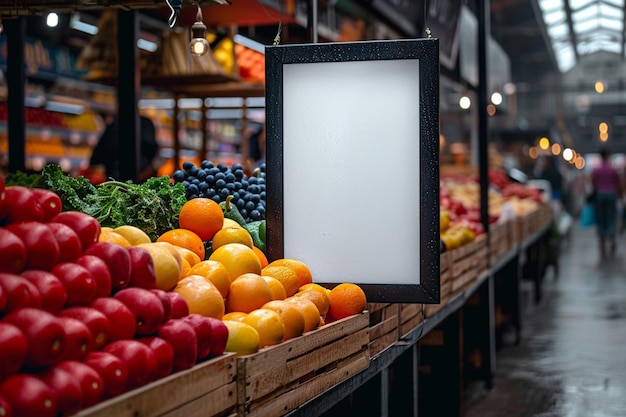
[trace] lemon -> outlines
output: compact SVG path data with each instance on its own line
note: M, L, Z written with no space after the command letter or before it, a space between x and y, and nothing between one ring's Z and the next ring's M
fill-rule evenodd
M143 243L136 246L146 249L151 256L154 264L157 281L157 287L165 291L168 291L175 287L179 280L181 273L181 265L168 249L160 244L152 243Z
M224 222L222 228L227 228L231 227L238 228L242 228L242 226L237 222L236 221L229 218L224 218Z
M256 329L259 334L260 340L260 347L275 345L282 342L285 338L285 326L280 314L273 310L266 308L261 308L252 311L243 318L243 322L250 325ZM304 328L304 317L302 317L302 328Z
M142 230L134 226L128 225L125 225L114 228L113 231L123 236L133 246L143 243L150 243L151 241L148 235Z
M226 326L228 330L228 337L225 349L226 352L233 352L239 355L246 355L255 353L259 350L260 342L260 338L259 334L255 328L248 324L238 321L224 320L223 322Z
M176 246L168 242L153 242L155 243L151 243L151 245L160 246L164 248L169 251L179 265L179 268L182 268L182 257L181 253Z

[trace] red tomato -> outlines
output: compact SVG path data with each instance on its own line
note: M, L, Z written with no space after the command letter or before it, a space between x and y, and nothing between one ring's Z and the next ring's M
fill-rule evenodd
M6 273L0 273L0 287L2 287L6 295L7 303L5 307L6 313L23 307L28 307L41 308L42 304L41 296L36 286L25 278L18 275Z
M24 221L26 222L15 223L7 225L6 229L17 235L25 244L27 256L26 269L39 269L49 271L56 265L59 257L59 245L50 228L43 223L35 221Z
M0 322L0 380L18 372L26 360L28 345L26 338L19 328L9 323Z
M4 228L0 228L0 272L18 273L23 270L26 264L27 255L26 248L23 241L15 234Z
M0 395L4 396L9 402L14 415L19 416L56 417L58 413L57 400L55 393L50 387L38 378L30 374L16 374L3 381L0 386Z
M59 245L60 254L59 257L58 262L73 262L82 255L82 245L80 239L75 231L70 227L65 224L56 222L49 222L45 224L51 229L56 240Z
M42 211L43 221L46 222L50 220L62 211L62 203L60 198L57 194L52 191L44 189L38 188L32 188L31 190L33 193L37 202L41 208Z
M43 221L43 211L41 207L37 202L35 195L30 188L19 186L9 186L5 188L5 197L0 216L5 219L8 223L14 223L24 221Z
M13 311L4 316L3 321L14 325L20 329L26 338L29 347L26 359L25 366L36 368L53 365L59 362L63 355L66 344L66 335L61 323L57 317L41 309L25 307Z

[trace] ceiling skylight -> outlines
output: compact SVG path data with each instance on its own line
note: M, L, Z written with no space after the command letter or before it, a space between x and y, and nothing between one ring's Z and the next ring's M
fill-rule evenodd
M539 0L538 2L560 72L565 72L574 67L579 57L601 51L623 55L624 51L624 0Z

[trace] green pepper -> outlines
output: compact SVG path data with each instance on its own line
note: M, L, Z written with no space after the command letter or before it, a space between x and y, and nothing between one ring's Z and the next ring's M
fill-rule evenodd
M246 223L245 219L243 217L236 206L237 205L231 204L233 196L229 195L226 200L219 203L220 207L221 207L225 217L235 221L243 227L245 227Z
M250 234L252 237L254 245L255 246L264 252L266 251L266 220L258 220L246 224L244 227Z

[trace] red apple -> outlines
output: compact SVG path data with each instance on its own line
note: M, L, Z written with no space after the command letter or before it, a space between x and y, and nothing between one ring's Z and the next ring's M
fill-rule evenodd
M14 416L57 417L58 413L56 396L53 390L45 383L34 375L24 373L12 375L0 384L0 394L10 402L11 408Z
M164 316L163 304L158 296L149 290L140 288L131 287L121 290L113 296L122 302L128 307L135 317L137 325L137 330L136 334L139 336L145 336L155 334L158 330L159 325L162 323Z
M13 417L13 414L11 406L9 402L4 396L0 395L0 416L7 417ZM0 203L1 205L1 201L0 199Z
M109 321L105 315L96 309L84 306L67 307L60 311L58 315L62 317L69 317L77 319L85 324L89 329L94 343L92 347L95 350L99 349L107 343L110 333L110 325Z
M65 224L71 227L76 232L80 239L83 251L84 251L95 242L97 242L100 234L101 226L97 219L84 213L76 211L65 211L67 212L62 212L52 218L51 221Z
M112 398L125 392L127 381L127 371L126 364L116 356L110 353L102 351L95 351L89 353L86 357L83 362L95 370L101 377L104 383L104 399Z
M186 316L189 314L189 310L187 302L179 293L169 291L165 294L169 297L171 301L171 305L170 318L174 319Z
M42 299L37 287L28 280L18 275L7 273L0 273L0 285L3 289L7 302L4 310L8 312L23 307L27 307L42 308Z
M17 235L4 228L0 227L0 272L17 273L23 270L26 265L27 256L25 244Z
M81 255L75 262L90 271L96 282L97 288L96 297L106 297L110 295L112 291L112 283L111 274L105 261L98 257L93 255Z
M96 404L102 401L104 397L104 383L101 377L95 370L84 363L78 361L66 360L58 364L57 367L68 372L77 379L81 387L83 395L83 407L88 407Z
M152 336L138 338L137 340L146 345L154 352L158 365L155 379L159 379L172 374L174 358L174 350L171 344L160 337Z
M128 251L123 247L113 243L107 242L96 242L89 247L83 254L97 256L103 260L107 265L109 269L111 277L113 292L118 291L127 287L130 280L131 266L131 260Z
M210 321L212 326L211 345L211 351L210 356L218 356L224 353L228 337L228 329L222 320L216 318L210 317L205 317Z
M164 311L164 317L162 321L162 323L163 323L167 322L170 318L171 314L171 301L166 291L159 289L151 289L150 291L157 295L162 303Z
M112 342L117 340L132 339L137 331L137 325L135 316L129 308L121 301L112 297L98 297L91 303L91 307L103 313L107 318L110 324L110 330L108 342Z
M78 264L71 262L60 262L51 271L63 284L67 293L66 307L75 306L85 306L90 304L95 298L97 290L97 284L92 274L84 267Z
M51 230L59 246L60 252L58 262L73 262L82 255L82 246L79 238L76 232L71 228L65 224L56 222L45 223Z
M60 316L59 319L66 333L66 348L62 360L82 360L93 348L94 344L91 333L86 324L76 318L64 316Z
M67 293L63 284L55 275L50 272L41 270L26 270L19 275L21 276L33 284L38 290L41 297L41 308L53 314L57 314L63 307L67 299Z
M0 380L18 372L24 363L26 359L28 348L27 339L19 328L11 324L0 321Z
M64 353L66 342L66 335L62 325L56 316L37 308L25 307L13 311L4 316L3 322L11 324L19 328L26 338L28 345L28 351L25 363L25 366L32 368L37 368L54 365L60 361Z
M197 314L191 314L178 319L190 325L195 331L197 339L197 359L203 359L209 356L211 352L212 338L212 323L204 316Z
M71 416L81 410L83 401L83 397L82 388L77 378L68 372L58 367L51 367L36 376L49 386L54 392L57 398L58 416Z
M174 355L173 372L175 372L193 367L196 362L197 358L198 343L196 333L193 327L180 319L172 319L159 327L158 336L171 344L174 350Z
M5 188L5 197L2 212L4 218L10 223L25 222L35 221L39 222L43 221L43 211L41 207L37 202L35 195L30 188L19 186L9 186Z
M27 259L25 269L40 269L50 271L56 264L59 257L59 245L52 232L44 223L33 221L25 221L27 222L14 223L7 225L6 229L18 236L23 242L26 248Z
M146 249L136 246L131 246L126 248L130 256L131 264L131 270L129 286L149 289L153 289L157 288L157 283L156 272L152 256L150 254Z
M142 386L154 380L157 373L158 364L155 353L146 345L136 340L121 340L109 344L104 347L102 351L110 353L121 359L126 364L128 376L126 389L129 390Z
M36 188L31 188L30 190L34 195L36 202L39 206L42 212L42 221L47 222L51 220L55 216L62 212L62 202L59 196L54 192L46 189Z

